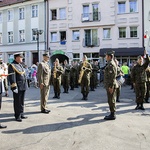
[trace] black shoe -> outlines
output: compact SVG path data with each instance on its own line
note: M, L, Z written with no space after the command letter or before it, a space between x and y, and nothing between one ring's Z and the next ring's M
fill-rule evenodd
M51 111L49 110L42 110L41 113L45 113L47 114Z
M120 102L120 100L116 100L116 102Z
M23 115L22 114L21 119L27 119L28 117Z
M105 116L104 119L107 120L115 120L116 118L117 117L113 114L108 115L110 116Z
M19 116L17 119L16 117L16 121L21 122L22 122L22 120Z
M142 106L140 106L139 109L144 110L146 109Z
M0 124L0 129L3 129L8 127L4 125L2 125Z
M60 99L60 96L57 96L57 99Z
M138 106L136 106L135 109L136 110L140 109L140 107Z
M83 99L87 101L89 99L86 97Z
M85 100L85 97L84 97L80 100Z
M53 98L57 98L56 94Z

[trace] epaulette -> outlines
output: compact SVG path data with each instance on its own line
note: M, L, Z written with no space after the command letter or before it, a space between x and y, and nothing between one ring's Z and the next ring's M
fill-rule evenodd
M13 64L11 64L11 65L14 70L15 71L19 74L21 75L25 74L25 71L21 72L17 70Z

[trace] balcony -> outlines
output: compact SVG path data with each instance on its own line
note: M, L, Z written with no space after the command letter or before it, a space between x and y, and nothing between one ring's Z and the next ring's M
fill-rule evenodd
M87 40L83 39L83 47L92 47L90 48L95 47L99 47L100 45L100 39L98 38L94 38L96 39L87 39L89 40L85 39Z
M84 22L89 22L100 21L101 19L101 13L100 12L97 12L93 13L83 13L81 16L81 21Z

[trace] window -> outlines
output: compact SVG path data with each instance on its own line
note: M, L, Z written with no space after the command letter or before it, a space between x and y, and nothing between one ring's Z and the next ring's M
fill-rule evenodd
M13 19L13 10L8 10L8 21L12 21Z
M59 19L66 19L66 9L64 8L60 8L59 11Z
M32 29L32 41L36 41L37 39L37 34L36 36L34 32L38 29L34 28L36 29Z
M20 20L24 19L24 8L19 8L19 18Z
M11 32L8 32L8 43L13 43L13 31L9 31Z
M32 8L32 17L38 17L38 5L33 5Z
M93 9L93 21L98 21L99 20L98 11L98 4L94 4L92 5Z
M61 31L60 34L60 44L65 45L66 43L66 31Z
M126 38L126 27L120 27L119 30L119 38Z
M0 44L2 44L2 33L0 33Z
M80 39L80 35L79 30L74 30L73 33L73 40L79 40Z
M76 61L80 61L80 54L78 53L73 53L73 60Z
M57 42L57 32L51 32L51 42Z
M131 0L129 1L130 5L130 12L137 12L137 0Z
M130 27L130 37L137 37L137 27Z
M25 40L25 31L23 30L19 30L19 40L20 42L24 42Z
M0 23L1 23L3 19L2 18L2 12L0 12Z
M97 29L91 29L93 30L88 29L90 30L85 30L85 46L90 46L88 47L92 46L91 47L99 45L98 44L98 38Z
M103 31L103 38L106 39L110 39L110 30L112 29L108 28L104 28Z
M124 1L120 2L118 2L118 12L119 14L124 13L125 13L126 7L125 6L126 2Z
M89 5L83 5L83 14L82 18L83 16L82 21L89 21Z
M57 10L55 9L53 10L51 10L51 15L52 17L51 18L52 20L56 20L57 18Z

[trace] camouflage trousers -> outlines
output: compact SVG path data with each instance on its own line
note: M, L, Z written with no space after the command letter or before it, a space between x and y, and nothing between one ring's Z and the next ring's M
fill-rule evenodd
M136 83L135 86L136 99L136 103L142 104L144 100L146 93L147 89L146 88L146 83Z

